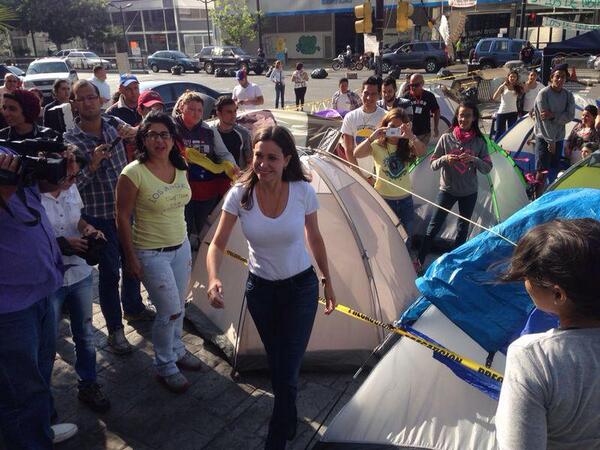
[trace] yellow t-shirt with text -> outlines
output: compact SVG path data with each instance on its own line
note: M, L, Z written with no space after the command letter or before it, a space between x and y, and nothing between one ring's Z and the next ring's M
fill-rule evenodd
M154 249L175 246L184 242L187 234L184 213L185 205L191 200L191 189L187 179L187 174L185 170L175 170L176 174L173 183L166 183L154 175L146 165L137 161L133 161L124 168L122 172L139 190L134 209L133 240L134 247L138 249Z
M407 197L410 193L394 186L398 186L411 192L412 187L408 170L408 163L403 163L396 155L396 146L392 144L387 144L387 146L383 146L374 141L371 145L376 175L377 176L374 188L382 197L390 199L401 199ZM391 185L383 181L383 179L393 184Z

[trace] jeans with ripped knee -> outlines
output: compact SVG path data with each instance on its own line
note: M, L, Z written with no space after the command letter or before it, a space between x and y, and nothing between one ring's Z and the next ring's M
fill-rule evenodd
M159 376L167 376L175 374L179 371L176 365L177 361L185 355L185 347L182 341L182 333L185 302L192 264L190 244L187 238L180 247L172 251L144 250L135 250L143 269L142 281L157 312L153 325L152 334L152 339L155 355L154 365Z

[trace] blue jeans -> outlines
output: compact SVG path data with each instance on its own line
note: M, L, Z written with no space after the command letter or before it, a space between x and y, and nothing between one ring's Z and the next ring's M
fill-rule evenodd
M281 108L283 109L285 105L284 106L285 85L281 83L276 82L275 85L275 96L276 94L275 107L276 109L279 108L279 101L281 98Z
M135 250L143 269L142 281L157 312L153 323L152 338L155 354L154 364L159 375L165 377L179 372L175 362L183 357L186 350L182 340L182 336L185 302L192 264L190 244L187 238L181 246L175 251Z
M79 377L80 387L96 382L96 354L94 338L94 329L92 323L92 294L93 277L91 273L88 277L70 286L64 286L50 296L56 319L57 331L63 305L65 302L68 309L76 356L75 370Z
M24 310L0 315L0 431L9 450L53 449L52 434L50 426L50 419L53 409L53 405L50 387L51 373L55 354L56 334L54 311L47 297Z
M518 112L513 112L509 113L500 113L496 115L496 135L495 140L499 139L506 131L506 130L511 128L514 124L518 118Z
M277 281L269 281L250 273L246 285L246 299L249 311L255 323L267 354L271 375L271 380L275 399L265 450L284 449L286 440L291 440L295 434L297 419L296 401L298 380L301 364L311 333L318 303L318 281L315 270L311 267L305 271L285 280Z
M436 200L437 204L449 210L451 210L455 203L458 202L459 210L459 214L463 217L470 219L476 206L477 196L477 192L466 196L456 196L444 191L439 191ZM420 248L418 258L422 265L430 250L432 241L439 233L448 213L440 208L436 208L431 218ZM468 236L469 226L469 222L459 219L457 225L457 234L454 244L456 248L466 242Z
M123 310L126 314L135 315L139 314L145 309L140 292L140 282L123 272L123 279L120 296L119 292L120 270L124 261L124 257L119 243L115 221L111 219L102 219L83 215L83 219L105 234L107 243L100 257L99 266L99 299L102 312L105 319L109 334L123 327L122 320L121 301L123 305Z
M534 149L536 161L536 171L541 172L548 171L547 179L551 182L555 179L560 169L560 158L562 154L564 140L555 143L555 152L553 153L549 151L549 144L543 138L535 137L535 145Z
M407 197L400 199L384 199L400 220L408 236L406 243L408 249L413 241L411 240L414 230L414 205L412 195L408 195Z

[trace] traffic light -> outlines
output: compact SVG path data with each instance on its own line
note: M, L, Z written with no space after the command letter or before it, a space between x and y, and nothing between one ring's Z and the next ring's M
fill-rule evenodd
M361 20L355 21L355 29L356 33L365 33L367 34L372 33L373 27L372 9L370 1L366 1L361 5L355 6L354 11L356 18Z
M397 0L397 11L396 30L399 32L406 32L414 26L413 21L409 17L414 13L414 9L410 1L402 0Z

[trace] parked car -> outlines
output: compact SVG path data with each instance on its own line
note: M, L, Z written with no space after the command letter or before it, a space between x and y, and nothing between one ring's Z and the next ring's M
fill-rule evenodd
M147 81L141 82L139 88L140 92L147 90L153 90L159 93L165 104L165 108L166 112L171 113L177 100L181 94L188 90L192 90L200 93L204 100L204 119L207 119L215 115L214 105L219 97L224 96L231 96L231 92L220 92L198 83L186 81L157 80L155 81Z
M68 60L62 58L50 57L34 60L29 66L23 81L25 89L36 87L43 93L45 97L51 97L51 93L53 84L57 79L63 79L68 81L72 84L78 80L77 72Z
M425 69L427 73L436 73L440 68L448 66L451 62L446 50L446 46L443 42L433 41L424 41L420 42L411 42L403 45L391 53L382 54L382 70L386 73L394 69Z
M268 65L265 59L252 56L239 47L231 46L223 46L221 47L213 46L202 47L202 50L197 54L193 56L198 59L199 63L208 74L213 74L216 68L221 68L230 69L228 68L242 69L249 73L252 71L258 75L260 75L268 69Z
M64 57L75 67L85 69L91 69L95 66L100 65L106 69L110 69L112 65L110 61L100 57L96 54L92 52L86 51L69 51Z
M399 41L395 43L390 45L391 44L384 44L382 54L392 53L403 45L409 43L406 41Z
M57 51L52 54L53 57L64 57L68 56L69 53L74 52L83 52L88 50L82 49L63 49Z
M182 72L189 71L193 71L197 73L201 70L197 60L192 58L180 51L165 50L163 51L158 51L148 57L148 66L152 71L156 73L162 70L170 71L172 67L178 65L182 67Z
M521 39L499 38L487 38L479 41L476 46L474 60L477 61L482 69L486 69L499 67L510 61L520 59L520 52L526 41ZM542 54L540 50L535 50L533 60L533 64L538 64L541 60Z
M15 66L7 66L4 64L0 64L0 83L1 83L7 73L11 73L17 76L22 82L25 74L25 72L23 71L19 68Z

